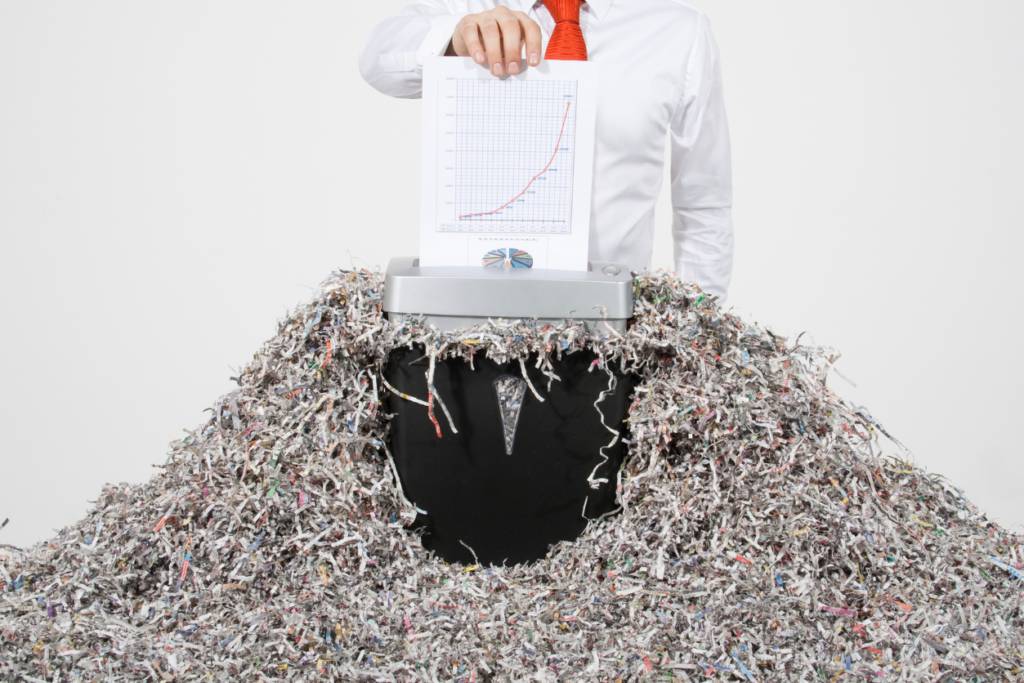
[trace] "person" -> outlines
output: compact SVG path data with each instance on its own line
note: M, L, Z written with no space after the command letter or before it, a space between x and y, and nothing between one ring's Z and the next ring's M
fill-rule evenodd
M670 140L675 274L725 301L731 278L734 246L731 212L732 196L730 146L718 49L705 14L678 0L420 0L380 24L369 33L359 55L360 72L368 83L384 94L413 99L422 93L422 65L428 57L447 54L471 57L497 77L539 64L551 45L555 26L571 40L582 35L581 57L600 64L589 252L589 260L622 263L635 270L650 266L653 249L655 204L663 182L666 133ZM560 57L564 58L566 40L558 38Z

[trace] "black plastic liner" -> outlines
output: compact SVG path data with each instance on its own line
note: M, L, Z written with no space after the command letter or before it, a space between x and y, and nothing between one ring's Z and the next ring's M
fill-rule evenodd
M633 376L613 369L617 387L594 408L594 403L610 384L607 372L592 365L597 356L588 351L565 355L552 363L560 379L547 388L548 378L535 368L536 356L526 361L527 375L545 401L541 403L527 387L518 419L511 456L506 453L505 432L494 381L506 376L523 377L519 363L504 365L477 356L472 371L468 362L455 358L437 361L433 384L450 412L458 434L453 434L436 400L433 409L443 434L439 439L425 407L390 394L387 409L394 414L390 432L390 445L407 498L428 514L417 516L414 525L423 529L423 545L448 562L472 564L475 556L483 564L515 564L541 559L555 542L577 538L591 520L615 509L616 475L627 447L620 441L600 453L613 437L601 421L626 436L624 422L635 382ZM388 381L400 392L426 399L428 363L422 347L397 349L390 354L386 372ZM593 490L587 481L593 471L593 478L609 480Z

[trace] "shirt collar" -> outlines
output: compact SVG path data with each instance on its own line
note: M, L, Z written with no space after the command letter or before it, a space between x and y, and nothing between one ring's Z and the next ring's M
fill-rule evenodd
M599 20L603 19L606 15L612 4L613 0L586 0L595 18ZM534 7L542 4L541 0L519 0L522 11L527 12Z

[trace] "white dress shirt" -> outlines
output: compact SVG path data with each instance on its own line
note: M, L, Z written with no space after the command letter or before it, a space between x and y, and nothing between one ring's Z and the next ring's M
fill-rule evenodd
M673 209L674 261L677 275L724 299L731 279L734 244L731 217L731 169L729 135L724 103L718 50L707 19L701 12L677 0L588 0L581 8L580 22L590 60L600 64L589 252L590 260L623 263L635 270L650 266L653 247L655 205L662 186L666 133L671 140L671 193ZM528 13L542 28L545 49L555 23L541 1L530 0L420 0L379 25L368 36L359 58L361 74L374 87L387 95L414 98L422 93L422 64L427 57L444 54L457 24L466 14L483 12L501 5Z

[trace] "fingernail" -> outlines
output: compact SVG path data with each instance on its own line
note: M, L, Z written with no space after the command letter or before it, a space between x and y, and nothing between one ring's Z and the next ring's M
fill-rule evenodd
M535 66L539 64L540 58L539 54L534 52L535 53L530 53L529 58L528 56L528 61L531 66Z
M485 56L483 52L477 52L474 56L474 58L477 63L481 63L485 60Z
M498 76L502 75L502 66L499 62L492 65L492 71L493 75Z
M511 62L508 66L508 72L513 75L519 73L519 66L518 62Z

